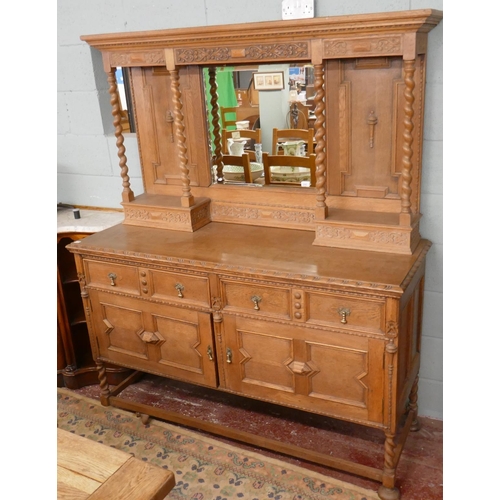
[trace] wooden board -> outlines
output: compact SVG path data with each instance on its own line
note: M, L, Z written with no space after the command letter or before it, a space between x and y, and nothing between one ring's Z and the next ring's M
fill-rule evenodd
M58 428L58 481L58 500L101 500L113 498L119 498L123 500L163 500L176 483L172 472L142 461L125 452L109 447L63 430Z

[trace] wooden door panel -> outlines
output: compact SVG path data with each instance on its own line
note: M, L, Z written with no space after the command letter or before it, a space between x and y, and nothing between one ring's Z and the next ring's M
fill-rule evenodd
M258 320L253 320L225 314L223 322L225 355L218 359L227 359L221 366L227 388L237 393L296 407L309 411L313 408L321 413L342 418L348 418L379 423L383 421L383 405L384 383L383 370L384 342L378 339ZM227 362L228 351L232 362Z
M215 364L207 354L208 348L214 349L210 314L190 310L102 292L91 290L90 295L93 313L93 330L98 340L100 356L105 359L132 368L213 387L217 387L217 378Z
M198 314L194 313L192 319L183 319L175 317L170 317L154 314L153 319L157 330L162 336L165 342L160 345L158 362L168 370L182 370L196 374L203 375L205 359L204 358L208 345L212 346L211 337L207 343L202 333L207 327L210 331L210 323L204 320L201 326L198 320ZM201 318L206 319L206 314Z
M402 98L404 90L404 83L402 69L402 58L385 58L348 59L340 61L329 61L327 65L327 76L330 89L329 98L333 107L338 113L331 113L334 148L328 149L338 167L331 175L330 188L332 194L357 197L374 198L399 199L398 186L401 167L403 120Z
M293 360L293 338L281 337L249 331L238 330L238 341L240 360L241 379L244 384L254 384L257 386L264 386L278 390L292 392L294 391L293 374L286 366Z

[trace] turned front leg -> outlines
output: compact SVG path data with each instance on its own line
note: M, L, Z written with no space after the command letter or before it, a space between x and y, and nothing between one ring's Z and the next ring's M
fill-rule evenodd
M384 467L383 471L382 484L377 492L381 500L400 500L400 491L395 486L396 457L394 439L394 435L386 433L386 436L384 448Z
M107 380L106 369L103 362L99 358L96 362L98 373L98 377L100 388L100 401L103 406L109 406L110 389Z

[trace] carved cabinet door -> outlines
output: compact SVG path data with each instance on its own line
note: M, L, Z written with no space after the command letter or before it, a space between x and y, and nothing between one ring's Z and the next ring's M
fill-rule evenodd
M210 314L142 300L95 290L90 290L90 296L92 311L93 335L97 342L97 347L101 358L132 368L212 387L217 385L216 371L213 353L213 339Z
M219 353L220 367L227 388L238 393L307 410L356 421L383 422L384 373L383 363L384 355L384 342L380 339L276 322L252 319L226 314L223 320L223 352Z

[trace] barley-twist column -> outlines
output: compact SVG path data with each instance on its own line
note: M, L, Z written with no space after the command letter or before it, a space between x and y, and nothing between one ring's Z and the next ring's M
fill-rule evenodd
M106 370L104 364L99 358L96 362L96 365L98 373L98 377L100 388L100 398L101 402L104 406L108 406L109 404L110 389L107 381Z
M119 165L121 170L120 174L122 178L122 184L123 188L122 195L122 200L125 202L129 202L134 200L134 194L130 187L130 179L128 175L127 157L125 156L124 138L122 134L123 128L121 124L122 120L120 106L120 100L115 73L115 68L112 68L107 74L107 79L109 87L110 100L112 108L112 114L114 119L113 123L115 128L116 145L118 149Z
M404 96L405 100L404 113L403 147L402 170L401 199L400 225L411 226L411 201L412 163L413 151L412 147L413 141L413 132L414 126L413 121L414 111L413 106L415 99L413 92L415 85L414 77L415 69L415 60L404 60L404 75L405 87Z
M222 159L221 134L218 99L216 76L216 69L212 67L208 69L209 75L209 81L211 101L211 110L213 130L214 140L213 164L217 166L217 182L222 183L223 179L222 171L223 167L221 160Z
M379 497L383 500L398 500L400 496L399 488L395 488L395 458L396 454L395 451L394 434L386 434L384 449L384 465L382 483L378 491Z
M412 431L418 431L420 428L420 423L418 417L418 388L419 376L417 375L410 392L409 399L409 404L408 406L410 411L412 410L415 412L412 423L410 429Z
M326 190L325 186L326 182L325 171L326 173L325 160L326 157L325 152L325 104L324 99L325 95L324 86L324 73L323 64L314 64L314 71L315 81L314 79L315 95L314 99L315 105L315 115L316 119L314 124L316 145L315 151L316 155L316 201L317 199L315 214L316 220L324 220L328 214L326 203Z
M182 188L181 206L186 207L190 207L194 205L194 198L191 193L190 186L187 152L185 132L184 119L182 108L181 93L179 89L179 74L177 69L171 69L170 72L172 96L173 94L175 132L177 140L178 156L180 161Z

